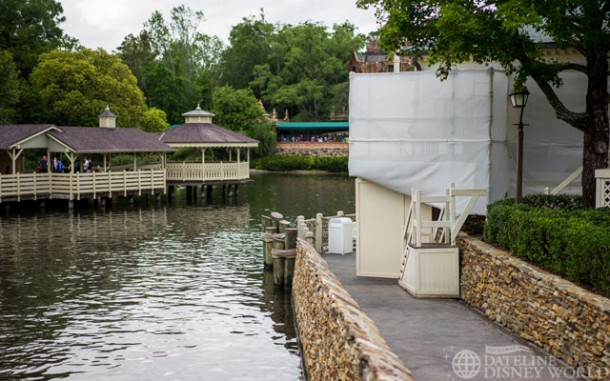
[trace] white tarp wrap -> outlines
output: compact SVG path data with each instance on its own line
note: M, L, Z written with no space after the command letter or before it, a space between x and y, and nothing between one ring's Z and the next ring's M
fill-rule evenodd
M350 142L349 167L350 175L363 178L404 194L410 194L412 187L419 188L423 194L442 194L451 182L457 187L465 189L479 188L488 190L488 196L478 202L472 213L484 214L487 202L514 195L514 187L516 127L512 126L519 114L509 106L509 81L504 72L486 68L467 70L453 70L446 81L439 81L433 70L401 73L350 74ZM541 94L531 90L537 85L528 83L532 95L525 112L524 122L537 127L537 133L526 130L524 185L524 193L533 191L542 192L544 185L553 186L558 184L580 165L582 138L576 130L556 120ZM529 112L535 112L535 117L528 119ZM542 107L544 114L537 113ZM553 162L560 157L561 163Z

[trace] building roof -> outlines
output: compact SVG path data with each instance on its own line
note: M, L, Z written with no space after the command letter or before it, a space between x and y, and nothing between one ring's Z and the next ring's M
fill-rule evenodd
M302 130L310 130L333 131L338 131L349 130L349 122L345 121L341 121L337 122L281 122L277 123L277 128L279 131Z
M52 124L24 124L22 125L0 125L0 149L6 150L11 149L16 145L25 140L32 138L55 128Z
M226 129L217 125L210 123L186 123L168 130L160 137L161 141L170 145L188 147L216 147L223 146L255 147L258 145L258 141L238 132Z
M159 140L157 135L146 132L136 128L108 128L86 127L59 127L59 130L51 131L49 135L73 151L81 153L108 153L131 152L168 152L175 150Z

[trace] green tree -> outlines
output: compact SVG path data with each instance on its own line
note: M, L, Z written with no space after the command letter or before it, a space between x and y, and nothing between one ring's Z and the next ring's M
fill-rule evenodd
M296 26L284 25L270 38L272 48L266 64L254 66L254 78L250 83L253 90L261 96L267 105L281 109L289 109L291 115L297 114L295 119L316 121L328 116L331 102L335 96L333 92L334 85L349 81L347 66L353 50L359 48L364 40L364 36L355 34L355 27L347 22L340 25L334 25L331 32L322 24L305 22Z
M265 20L263 10L258 18L252 16L243 18L242 22L232 27L229 37L229 47L222 52L220 63L218 67L220 83L231 86L236 89L247 88L249 84L254 78L254 67L257 65L262 65L268 62L268 58L271 52L271 42L270 38L275 30L274 26Z
M16 122L17 118L17 111L16 107L20 98L22 90L22 82L20 78L18 69L9 51L5 50L0 50L0 93L3 96L0 96L0 124L11 124Z
M198 102L209 105L214 84L209 73L218 62L223 47L221 41L215 36L210 36L198 31L204 20L202 11L194 11L184 5L172 8L168 21L158 10L154 12L144 25L144 29L136 36L128 35L119 48L119 53L138 78L138 84L144 92L149 106L160 108L166 112L171 123L180 123L182 119L181 114L191 109Z
M40 63L35 67L31 75L32 89L39 94L42 103L41 108L45 120L61 125L86 126L96 126L98 122L98 116L109 103L112 110L117 116L117 125L127 127L136 125L146 108L142 91L138 87L135 78L128 66L124 64L118 56L109 54L102 49L96 50L83 49L77 52L57 51L43 54L40 59Z
M216 88L212 95L212 111L215 115L214 122L223 127L237 131L244 132L249 131L251 126L258 120L264 119L264 112L257 100L249 89L240 89L236 90L228 86Z
M66 20L60 2L53 0L26 1L22 0L1 0L0 5L0 49L6 49L10 51L23 76L27 76L36 64L38 57L41 53L53 50L67 44L71 46L75 41L65 35L59 25Z
M610 2L603 0L501 0L476 1L458 0L358 0L358 5L365 8L375 7L378 18L384 25L381 30L382 43L391 50L400 49L407 40L413 47L413 53L417 55L427 54L430 63L438 65L438 74L444 78L454 65L467 61L482 63L494 61L499 63L515 76L514 88L523 90L526 79L530 76L540 88L553 108L557 117L583 133L584 139L582 190L585 205L593 207L595 199L595 186L594 169L609 167L608 148L610 141L608 106L608 87L610 39ZM585 112L570 110L558 96L555 89L562 84L560 73L566 70L573 70L582 73L587 82L587 91L585 96L586 108ZM531 31L549 36L558 48L574 48L581 56L578 62L572 62L547 59L543 52L544 44L537 43Z
M160 132L164 131L168 128L167 117L166 113L162 110L152 107L154 108L150 108L144 112L138 121L138 128L148 132Z
M271 124L266 121L264 117L264 111L250 89L234 89L228 86L224 86L216 89L213 93L212 100L213 106L211 111L215 114L214 123L223 127L238 131L247 135L259 141L259 145L253 154L258 157L270 155L275 149L276 136L273 132Z

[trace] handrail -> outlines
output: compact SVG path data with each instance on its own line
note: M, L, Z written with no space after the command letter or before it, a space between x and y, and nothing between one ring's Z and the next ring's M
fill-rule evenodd
M583 166L580 166L557 186L551 190L549 192L548 188L545 188L545 194L556 195L560 193L562 191L577 178L582 175L583 170Z

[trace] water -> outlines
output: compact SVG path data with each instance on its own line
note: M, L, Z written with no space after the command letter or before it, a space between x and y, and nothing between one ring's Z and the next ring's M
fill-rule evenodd
M274 292L271 276L263 272L260 236L260 215L276 209L292 221L299 213L311 218L317 211L332 215L338 209L354 212L353 179L339 176L305 176L262 174L252 176L257 182L241 188L238 200L225 203L217 196L211 204L188 204L180 191L173 206L116 206L106 211L99 210L12 212L0 216L0 380L48 380L62 378L83 380L302 380L301 362L293 324L289 293Z

